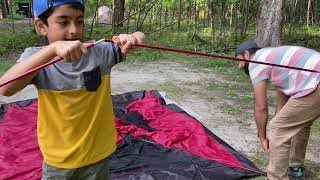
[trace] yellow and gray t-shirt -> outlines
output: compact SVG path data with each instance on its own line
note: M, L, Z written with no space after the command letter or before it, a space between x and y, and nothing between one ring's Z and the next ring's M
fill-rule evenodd
M92 164L109 156L116 148L116 135L110 86L110 73L112 66L121 61L121 53L116 45L109 43L101 43L88 50L88 53L79 61L74 61L70 62L62 61L47 67L40 71L38 75L33 79L32 83L37 87L39 99L38 116L38 125L37 129L39 145L45 161L48 165L60 168L77 168ZM39 51L41 48L27 48L18 61L18 62Z

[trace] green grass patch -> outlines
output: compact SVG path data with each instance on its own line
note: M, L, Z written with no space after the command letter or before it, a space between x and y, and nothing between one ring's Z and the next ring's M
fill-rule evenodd
M0 61L0 75L3 75L14 63L15 62L7 61Z
M132 62L143 62L152 61L160 59L164 59L163 53L161 52L145 49L139 49L132 53L127 55L126 60Z
M313 132L317 134L318 137L320 137L320 119L318 118L313 124L312 126Z
M159 88L161 91L165 91L168 95L170 97L180 97L181 95L181 91L177 85L173 82L172 81L168 81L168 82L163 83L165 84L161 84L160 83Z
M242 114L243 110L242 110L241 106L234 104L230 106L227 106L225 109L226 113L234 115L237 115Z
M254 155L251 156L250 159L259 166L264 167L266 167L268 163L268 161L265 156L262 150L256 150L256 153L255 151Z
M35 32L34 30L30 30L29 28L25 28L24 30L18 30L13 33L11 30L5 29L1 29L0 32L0 56L4 55L4 54L18 50L20 50L24 49L28 47L35 46L37 43L39 37L38 36Z

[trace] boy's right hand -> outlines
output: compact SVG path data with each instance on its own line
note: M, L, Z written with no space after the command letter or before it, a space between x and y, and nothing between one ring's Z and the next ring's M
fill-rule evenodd
M87 48L84 44L79 41L57 41L53 43L54 51L56 55L61 57L65 59L63 60L69 61L81 60L82 55L87 53Z

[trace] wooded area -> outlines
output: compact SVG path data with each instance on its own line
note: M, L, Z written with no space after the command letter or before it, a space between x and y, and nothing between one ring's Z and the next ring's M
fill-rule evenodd
M282 44L303 42L305 46L309 46L313 48L318 48L318 34L319 13L318 0L262 0L258 1L254 0L111 0L86 0L86 12L87 26L89 30L89 38L92 34L101 33L116 33L129 32L137 30L142 31L151 36L158 37L163 34L175 36L183 33L187 33L187 37L193 41L201 45L208 45L218 48L222 51L227 51L237 43L244 39L255 38L260 45L265 46L276 46ZM3 18L11 19L12 27L17 18L17 5L22 2L31 3L31 0L1 0L1 12ZM111 25L104 25L98 24L97 17L97 9L102 6L107 6L113 9L113 13L114 17ZM106 30L94 32L97 26Z

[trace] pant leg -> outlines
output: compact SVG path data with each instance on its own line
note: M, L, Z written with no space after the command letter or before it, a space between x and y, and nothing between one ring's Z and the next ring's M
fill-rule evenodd
M291 146L289 160L289 166L292 167L296 167L303 166L305 158L306 151L308 143L308 140L310 135L311 125L303 129L296 135L292 138L291 142Z
M320 116L320 87L317 90L308 96L296 99L289 99L285 105L276 115L270 122L269 145L269 151L270 153L268 169L268 178L272 180L288 180L288 173L289 157L291 142L292 138L296 136L302 130L306 128L310 127L313 121Z
M41 180L77 180L78 178L76 176L77 169L64 169L58 168L48 165L44 162L43 163L42 168L42 172L43 174Z
M106 158L94 164L79 168L79 171L77 172L79 179L80 180L108 180L110 179L109 170L109 162L108 158Z

